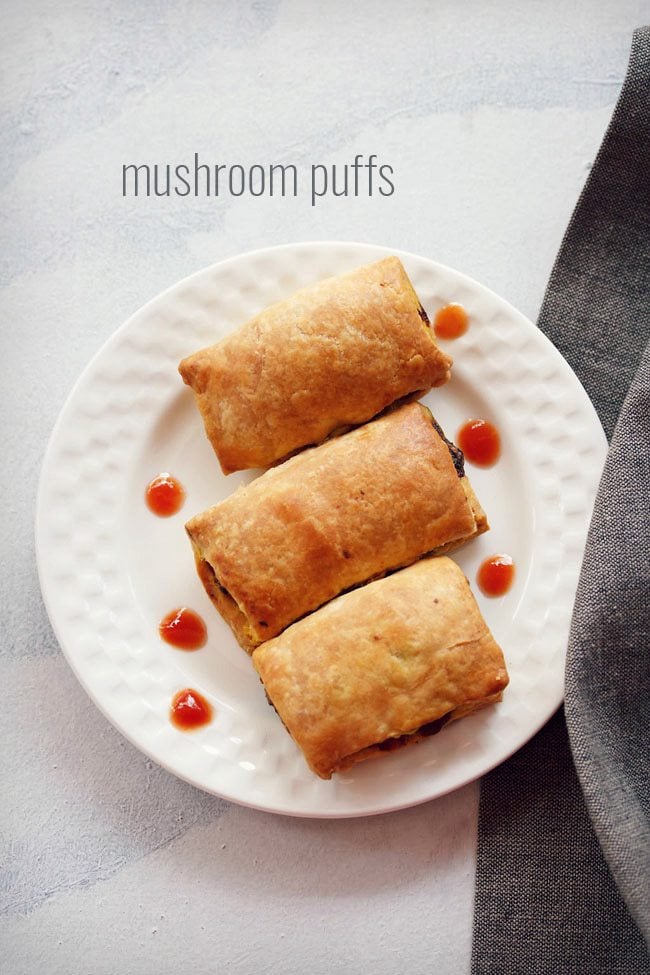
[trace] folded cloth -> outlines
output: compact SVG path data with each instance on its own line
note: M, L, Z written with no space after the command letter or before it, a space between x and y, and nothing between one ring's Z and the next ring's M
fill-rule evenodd
M650 765L647 745L650 643L647 566L650 541L647 464L649 416L647 364L644 360L621 415L601 483L574 612L567 663L566 701L573 762L562 709L518 755L483 779L481 789L472 972L478 973L618 973L630 975L650 972L650 962L642 937L650 935L648 884L648 789ZM566 233L548 285L538 324L560 349L590 395L610 437L649 333L648 297L650 293L650 27L635 30L627 77L605 138Z
M503 765L484 778L481 785L474 927L471 972L475 975L643 975L649 971L642 937L633 921L607 867L586 808L571 757L562 707L538 735Z
M650 344L629 392L615 430L594 509L573 616L566 669L565 712L575 766L595 830L615 881L642 933L650 945L650 441Z

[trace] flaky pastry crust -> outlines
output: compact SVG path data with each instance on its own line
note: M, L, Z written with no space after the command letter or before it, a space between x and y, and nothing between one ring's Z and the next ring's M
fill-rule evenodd
M391 403L414 393L421 394L448 381L452 360L437 347L426 314L398 257L390 257L340 276L323 280L266 309L222 341L185 358L179 365L180 376L194 391L208 437L226 474L240 469L266 467L306 445L320 443L335 430L364 423Z
M407 568L341 596L256 649L252 658L269 698L292 737L301 748L311 769L324 779L367 758L378 757L432 733L448 721L458 719L499 700L509 680L503 654L484 621L464 575L451 558L426 558Z
M448 446L427 409L419 403L410 403L321 446L304 451L234 492L224 501L191 519L185 526L194 548L198 571L208 594L234 631L240 644L249 651L340 593L430 553L450 550L487 529L487 520L465 476L459 477Z

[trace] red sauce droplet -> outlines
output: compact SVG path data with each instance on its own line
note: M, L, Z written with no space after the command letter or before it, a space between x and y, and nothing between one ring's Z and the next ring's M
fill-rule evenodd
M492 466L499 458L501 451L501 442L500 435L496 427L488 421L477 419L473 419L466 422L459 431L457 437L457 443L466 459L477 466L486 467Z
M159 633L162 639L177 648L189 651L196 650L204 646L207 638L207 628L202 618L192 610L182 607L167 614L161 621L159 625Z
M444 339L455 339L466 333L469 323L469 317L464 307L457 303L451 303L439 309L435 316L434 323L434 331L437 337Z
M185 498L185 490L178 480L168 473L161 473L150 482L145 491L145 499L148 507L155 514L161 517L169 517L177 513L183 505Z
M212 718L213 710L209 702L197 691L189 688L177 692L172 699L170 711L170 721L181 730L192 730L210 722Z
M491 597L503 596L510 588L514 579L515 567L512 559L509 555L497 554L483 561L477 573L477 582L484 595Z

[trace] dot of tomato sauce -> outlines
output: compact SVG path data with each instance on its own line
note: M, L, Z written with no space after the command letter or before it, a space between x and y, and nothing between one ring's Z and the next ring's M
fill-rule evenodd
M467 460L477 466L486 467L492 466L499 459L501 451L501 440L499 432L495 426L489 422L481 419L470 419L459 429L457 436L457 443Z
M159 625L159 634L164 641L179 649L190 651L196 650L204 646L207 639L207 628L202 618L194 611L185 607L181 607L170 612L162 619Z
M213 710L211 705L200 693L193 689L187 688L176 693L172 699L170 710L170 721L181 730L192 730L210 722L213 715Z
M170 517L179 511L185 500L185 491L181 483L168 472L157 475L148 485L145 492L145 500L150 510L159 517Z
M455 303L451 303L439 309L434 318L434 331L437 337L444 339L455 339L466 333L469 323L469 318L465 309L461 304Z
M496 597L504 595L510 588L513 582L515 573L515 566L512 558L506 554L497 554L484 560L480 566L477 575L477 582L482 592L489 597Z

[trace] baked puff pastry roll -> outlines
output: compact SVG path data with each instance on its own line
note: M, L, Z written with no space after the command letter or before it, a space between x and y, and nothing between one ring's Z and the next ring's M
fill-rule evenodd
M214 604L232 628L240 644L249 651L338 594L429 553L450 550L488 528L487 520L463 472L462 453L445 439L426 407L412 402L346 434L297 455L234 492L230 497L185 524L194 549L199 576Z
M270 700L313 771L324 779L363 760L377 757L437 732L443 725L500 700L508 679L503 653L487 627L461 570L450 558L442 557L424 559L401 571L342 596L287 629L282 635L257 648L252 659Z
M222 341L185 358L178 367L183 380L193 389L207 434L225 474L246 468L265 467L305 446L320 443L335 430L364 423L398 399L421 394L448 381L452 360L437 347L425 312L398 258L390 257L341 276L323 280L270 307Z

